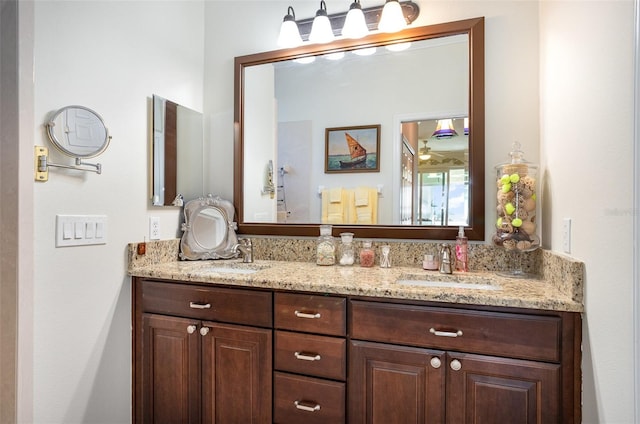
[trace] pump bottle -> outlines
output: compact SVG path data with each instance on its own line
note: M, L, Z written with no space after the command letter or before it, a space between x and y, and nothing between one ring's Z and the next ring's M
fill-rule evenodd
M468 238L464 234L464 227L460 225L458 235L456 238L455 255L456 253L456 264L455 266L457 271L464 272L468 272Z

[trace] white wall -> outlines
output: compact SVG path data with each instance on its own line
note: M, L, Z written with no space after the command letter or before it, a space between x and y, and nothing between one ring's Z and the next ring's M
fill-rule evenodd
M585 309L583 332L583 411L585 423L633 423L634 394L633 389L633 262L640 259L633 257L633 201L633 1L604 1L584 2L541 2L541 9L541 150L542 168L545 176L544 199L544 244L555 251L562 251L561 231L563 218L572 218L572 255L586 264Z
M36 144L49 145L41 126L49 112L70 104L86 105L101 114L113 138L107 151L96 159L104 165L102 175L52 169L47 183L35 183L35 198L34 369L34 423L125 423L130 421L131 387L130 279L126 275L126 244L148 237L148 216L160 216L162 238L174 238L177 230L178 209L153 209L150 205L148 185L149 99L154 93L197 110L202 109L204 23L202 2L94 1L89 2L44 1L35 3L35 126L33 130ZM108 218L108 244L99 246L54 248L55 214L106 214ZM70 159L54 154L52 160L70 163Z

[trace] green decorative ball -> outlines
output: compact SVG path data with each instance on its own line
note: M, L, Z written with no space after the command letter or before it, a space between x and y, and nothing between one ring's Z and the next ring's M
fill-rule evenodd
M504 183L502 187L502 191L503 193L507 193L512 190L511 189L512 187L510 183Z
M500 179L500 182L503 184L509 183L510 181L510 176L507 174L503 174Z
M507 203L505 206L505 210L509 216L510 215L514 213L512 212L515 212L515 206L511 203Z
M520 178L519 174L515 173L509 176L509 181L512 183L517 183L520 179Z
M523 222L522 219L518 218L516 218L512 220L512 225L515 227L519 227L521 226Z

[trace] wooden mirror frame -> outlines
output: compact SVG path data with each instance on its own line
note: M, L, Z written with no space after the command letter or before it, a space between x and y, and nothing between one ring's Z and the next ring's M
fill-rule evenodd
M244 113L244 71L246 67L360 48L386 45L463 34L467 34L469 38L469 198L470 205L469 225L465 227L465 235L471 240L485 240L485 169L484 153L485 131L484 86L484 17L470 19L407 29L393 34L377 33L358 40L342 39L326 44L315 44L236 57L234 72L234 200L238 221L238 233L260 235L295 236L317 236L319 232L319 224L244 223L244 196L244 129L243 125ZM454 240L458 232L458 227L417 226L401 225L333 225L334 235L344 232L353 232L357 238L421 239L426 240Z

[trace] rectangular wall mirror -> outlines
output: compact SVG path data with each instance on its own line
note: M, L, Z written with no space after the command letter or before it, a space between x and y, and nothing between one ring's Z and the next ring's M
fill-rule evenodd
M468 20L408 29L396 34L373 34L359 40L339 40L327 45L312 45L245 56L236 58L236 135L234 201L238 209L239 233L281 235L317 235L319 223L333 223L336 232L351 231L358 237L445 239L454 239L459 225L464 225L471 240L484 240L484 19L477 18ZM356 166L339 172L325 172L329 155L345 155L349 139L363 127L379 127L380 147L360 147L380 166L376 172L360 172ZM338 202L326 199L334 192L347 189L360 202L364 188L377 192L366 204L377 209L373 220L358 222L357 213L327 214ZM352 134L345 134L344 151L337 145L329 149L327 128L352 128ZM264 190L265 167L270 161L273 165L274 196ZM437 134L436 125L448 121L453 127L455 134Z
M201 113L156 95L152 95L152 102L152 206L181 206L181 203L204 195L203 168L203 117Z

